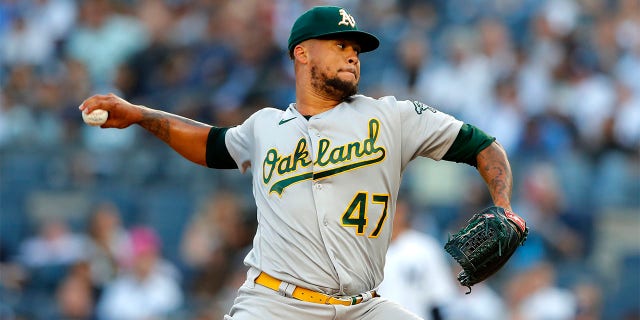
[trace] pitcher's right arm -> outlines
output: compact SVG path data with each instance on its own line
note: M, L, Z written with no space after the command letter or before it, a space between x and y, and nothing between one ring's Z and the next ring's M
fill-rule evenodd
M113 94L106 95L94 95L83 102L79 108L82 112L89 113L96 109L102 109L109 112L108 120L100 128L126 128L133 124L137 124L144 128L163 141L185 158L200 165L207 166L207 142L213 127L209 125L173 114L139 105L135 105Z

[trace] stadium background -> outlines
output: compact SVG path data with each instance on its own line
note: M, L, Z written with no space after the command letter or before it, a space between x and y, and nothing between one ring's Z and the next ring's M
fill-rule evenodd
M290 25L299 14L314 4L337 4L349 8L361 28L381 37L380 50L362 56L361 92L371 96L393 95L424 102L482 128L499 139L509 152L515 177L514 209L528 220L532 231L528 240L504 270L489 281L486 288L507 311L510 319L543 319L542 310L570 309L573 315L561 319L640 319L640 4L634 0L472 0L426 1L161 0L3 0L0 4L0 319L91 319L99 314L102 292L119 277L113 272L132 264L131 252L159 249L163 274L180 288L177 304L160 319L218 319L227 309L244 272L241 261L248 248L255 223L249 179L233 171L213 171L188 163L142 129L103 130L83 125L77 106L91 94L115 92L132 101L217 125L236 125L257 108L272 106L284 109L294 98L292 68L284 49ZM411 196L417 215L416 227L444 241L447 233L458 228L471 212L487 204L489 198L472 168L419 160L408 169L402 192Z

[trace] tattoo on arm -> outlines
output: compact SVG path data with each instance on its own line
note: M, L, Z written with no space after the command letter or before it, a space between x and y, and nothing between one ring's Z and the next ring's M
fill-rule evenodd
M479 169L480 173L488 185L489 191L496 205L505 206L509 206L512 193L512 174L510 166L503 149L498 145L484 149L478 156Z
M143 119L140 123L140 125L166 143L170 143L172 122L174 121L178 121L188 125L202 127L206 127L206 125L196 121L176 115L164 112L160 112L155 110L143 110Z
M144 110L143 113L143 120L139 122L141 126L146 129L153 134L166 143L170 143L170 122L168 118L165 113L156 112L152 111Z

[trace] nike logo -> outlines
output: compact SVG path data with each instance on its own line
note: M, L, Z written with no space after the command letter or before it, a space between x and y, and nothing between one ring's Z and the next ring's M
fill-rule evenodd
M279 121L278 125L281 125L290 121L296 118L297 117L292 117L294 118L287 119L283 119Z

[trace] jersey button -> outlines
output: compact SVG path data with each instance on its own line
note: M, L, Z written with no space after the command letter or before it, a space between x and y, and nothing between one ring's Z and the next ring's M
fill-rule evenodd
M316 187L318 190L322 190L323 188L322 184L318 183L316 186Z
M328 220L325 218L324 217L323 222L324 226L328 226Z

